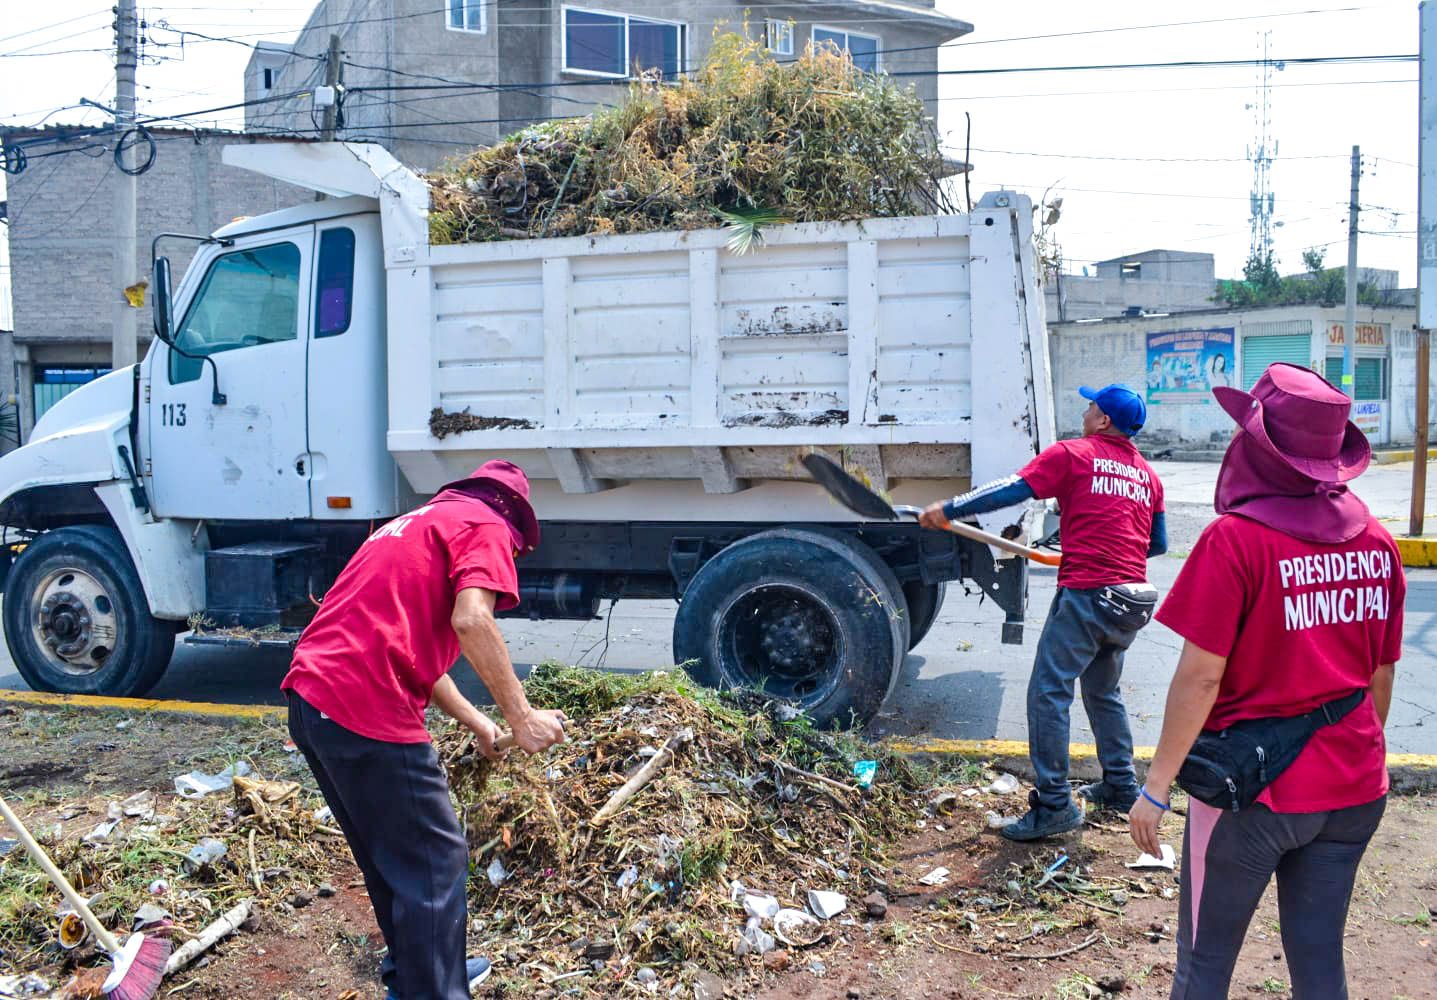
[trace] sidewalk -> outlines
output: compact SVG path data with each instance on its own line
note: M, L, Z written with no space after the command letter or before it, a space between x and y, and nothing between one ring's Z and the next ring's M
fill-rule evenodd
M1437 567L1437 461L1428 461L1426 514L1423 535L1419 538L1406 537L1410 514L1413 451L1404 452L1388 451L1374 457L1374 464L1352 484L1353 491L1366 502L1374 515L1379 518L1393 535L1402 554L1404 565L1411 567ZM1196 509L1207 508L1210 512L1219 464L1204 462L1159 461L1152 463L1164 485L1168 507L1187 505Z

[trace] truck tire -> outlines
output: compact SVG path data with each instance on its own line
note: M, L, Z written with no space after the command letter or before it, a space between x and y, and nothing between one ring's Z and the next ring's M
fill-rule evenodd
M909 608L910 631L908 650L915 649L928 633L943 605L946 595L947 583L925 584L920 581L910 581L902 587Z
M140 579L117 531L105 526L85 525L57 529L39 536L20 553L7 580L3 606L5 639L18 672L33 689L58 693L133 696L143 695L159 681L173 654L177 625L151 616Z
M800 529L779 529L750 536L723 549L698 571L683 595L674 624L674 656L699 683L719 689L750 688L800 705L820 728L861 727L875 715L894 684L908 638L906 607L891 571L863 542Z

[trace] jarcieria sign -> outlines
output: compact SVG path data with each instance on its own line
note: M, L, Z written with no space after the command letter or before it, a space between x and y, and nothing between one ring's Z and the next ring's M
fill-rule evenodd
M1388 341L1389 324L1367 323L1357 323L1355 327L1356 334L1353 343L1355 347L1373 347L1386 348ZM1330 345L1342 346L1344 338L1344 323L1336 322L1329 326L1328 341Z
M1385 348L1387 344L1387 323L1357 323L1357 339L1351 343L1356 348ZM1342 323L1333 323L1328 329L1328 343L1342 347Z

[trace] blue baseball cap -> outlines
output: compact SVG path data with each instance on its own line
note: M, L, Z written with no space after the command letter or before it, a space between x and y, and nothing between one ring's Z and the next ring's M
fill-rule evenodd
M1128 385L1115 383L1096 390L1086 386L1079 387L1080 395L1096 404L1101 411L1109 417L1114 428L1128 437L1135 436L1144 425L1146 418L1146 407L1143 397Z

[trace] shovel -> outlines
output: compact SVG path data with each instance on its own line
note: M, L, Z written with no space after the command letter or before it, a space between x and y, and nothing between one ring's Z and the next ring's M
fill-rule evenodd
M892 505L856 479L827 457L817 453L808 453L801 460L807 471L836 500L855 513L866 518L891 521L906 518L918 519L923 509L914 506ZM960 522L948 522L948 531L1024 557L1035 562L1049 566L1060 566L1060 555L1047 553Z

